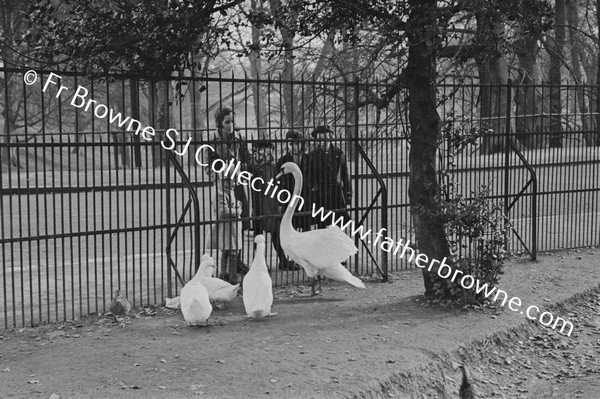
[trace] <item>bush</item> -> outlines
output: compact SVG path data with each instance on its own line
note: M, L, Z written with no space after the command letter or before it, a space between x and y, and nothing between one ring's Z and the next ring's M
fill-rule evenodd
M508 232L510 226L502 211L501 206L492 202L489 198L489 189L483 185L470 199L455 193L452 185L446 185L446 199L441 201L440 212L440 218L444 223L447 236L451 250L452 261L455 270L461 270L464 275L468 274L479 280L481 285L487 283L490 289L498 284L504 262L506 258L506 247ZM453 281L449 278L443 279L436 274L431 274L434 286L434 294L435 298L457 300L462 298L464 304L483 304L486 300L483 291L476 295L474 287L468 290L464 289L460 283L460 276Z

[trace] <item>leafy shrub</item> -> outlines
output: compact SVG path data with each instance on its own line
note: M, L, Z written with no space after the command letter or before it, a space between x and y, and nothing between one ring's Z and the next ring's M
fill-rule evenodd
M460 270L465 275L470 275L480 282L480 286L487 283L490 290L498 283L506 256L506 246L510 224L503 212L502 206L490 199L490 189L483 185L468 198L457 192L454 182L453 176L449 171L453 166L453 155L461 152L477 142L480 132L460 126L456 129L456 122L450 117L442 130L448 144L445 155L447 168L439 171L441 197L438 216L445 225L446 235L450 246L453 266L454 270ZM474 287L466 291L460 283L461 273L451 282L454 271L451 276L444 279L435 273L431 273L435 298L457 300L462 298L464 304L483 304L486 300L483 291L476 295Z
M480 190L469 199L459 194L442 201L440 212L441 219L445 224L446 232L450 246L454 269L462 271L464 275L468 274L479 280L481 285L487 283L490 289L498 284L504 262L506 258L506 250L507 234L510 227L499 204L494 204L489 198L489 190L483 185ZM462 298L465 303L483 303L486 299L483 292L476 294L474 287L468 290L464 289L460 283L460 275L453 282L450 277L444 280L436 274L432 274L435 296L441 298L456 300Z

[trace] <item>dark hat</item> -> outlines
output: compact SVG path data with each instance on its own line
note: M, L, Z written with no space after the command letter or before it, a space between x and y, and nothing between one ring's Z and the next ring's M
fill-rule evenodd
M266 139L260 139L256 141L255 141L253 145L253 147L258 148L272 148L274 147L272 142Z
M294 130L291 130L286 133L286 139L291 139L304 140L304 137L302 133L298 131Z
M311 134L311 136L315 139L317 135L322 134L332 134L333 132L329 126L322 126L322 125L316 127Z

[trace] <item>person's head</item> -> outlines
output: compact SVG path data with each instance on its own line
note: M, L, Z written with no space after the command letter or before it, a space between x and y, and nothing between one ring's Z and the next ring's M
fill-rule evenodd
M234 112L232 108L228 107L223 107L218 110L214 115L217 128L220 132L225 134L229 134L233 133L235 124L234 123Z
M311 134L314 140L314 144L316 148L321 148L325 149L329 147L329 146L333 144L332 140L335 138L333 132L329 126L317 126Z
M291 130L286 133L286 139L291 140L287 142L287 148L289 153L293 155L297 155L303 152L305 144L304 136L299 131Z
M271 158L272 154L273 145L268 139L262 139L254 142L253 146L254 152L254 156L257 162L263 162L267 161Z

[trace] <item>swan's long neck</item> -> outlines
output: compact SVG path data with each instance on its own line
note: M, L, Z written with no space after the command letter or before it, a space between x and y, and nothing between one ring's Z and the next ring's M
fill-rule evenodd
M292 217L297 205L297 201L294 200L295 198L300 197L303 181L302 174L299 169L296 169L291 172L294 178L294 186L293 195L291 200L288 204L281 223L282 227L288 228L294 230L292 223Z

